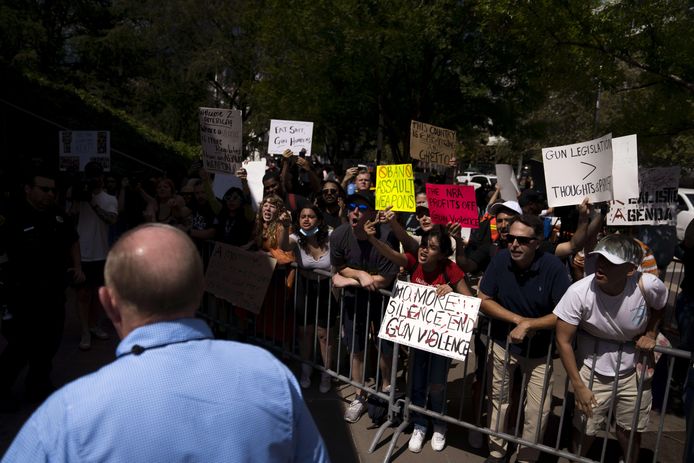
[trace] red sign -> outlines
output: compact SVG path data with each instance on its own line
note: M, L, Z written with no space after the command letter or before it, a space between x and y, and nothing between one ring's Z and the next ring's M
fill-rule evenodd
M478 228L479 224L479 216L476 201L474 187L465 185L448 185L426 184L426 193L431 219L434 224L446 224L450 222L455 222L460 223L463 228Z

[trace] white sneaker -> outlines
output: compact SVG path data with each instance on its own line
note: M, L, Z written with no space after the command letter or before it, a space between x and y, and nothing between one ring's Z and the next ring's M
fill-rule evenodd
M421 427L416 424L414 430L409 441L409 445L408 445L410 452L417 453L421 452L426 434L426 428Z
M323 372L321 376L321 380L319 386L319 391L324 394L330 391L331 388L332 378L328 373Z
M431 441L431 446L433 450L439 452L443 450L446 444L446 426L439 426L435 425L434 430Z
M468 442L471 447L477 449L481 449L484 444L484 437L482 433L473 430L469 430L468 437Z
M302 372L300 380L300 386L304 389L308 389L311 385L311 380L312 368L310 365L302 364L301 367Z
M353 423L357 422L360 418L366 411L366 406L365 399L358 395L350 404L345 413L344 418L346 422Z

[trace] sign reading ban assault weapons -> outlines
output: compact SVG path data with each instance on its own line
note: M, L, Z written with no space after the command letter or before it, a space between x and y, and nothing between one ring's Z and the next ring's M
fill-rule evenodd
M442 297L436 296L436 287L398 281L386 308L378 337L383 339L462 361L468 353L474 326L478 315L481 299L451 292Z

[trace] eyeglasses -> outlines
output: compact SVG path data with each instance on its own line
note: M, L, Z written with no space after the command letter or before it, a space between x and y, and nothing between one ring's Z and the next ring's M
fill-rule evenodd
M368 209L370 207L364 204L351 203L348 205L349 209L350 210L354 210L355 208L359 208L360 211L364 211Z
M337 189L325 189L321 191L323 192L321 193L326 194L335 194L337 193Z
M57 191L55 187L40 186L36 185L37 189L38 188L45 193L53 192L54 194Z
M421 218L426 216L430 216L430 213L428 208L419 208L419 210L417 210L416 215L417 218Z
M514 241L518 241L519 245L527 245L532 242L536 240L536 238L532 237L522 236L518 236L509 234L508 236L507 234L506 240L509 245L514 243Z

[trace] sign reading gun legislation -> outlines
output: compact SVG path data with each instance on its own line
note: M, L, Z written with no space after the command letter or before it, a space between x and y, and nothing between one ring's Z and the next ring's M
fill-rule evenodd
M240 110L209 108L199 108L200 134L203 151L203 161L204 167L207 171L234 174L243 161L242 130L242 118Z
M83 171L86 164L91 161L95 161L100 163L104 171L110 171L110 131L59 131L59 165L60 171L68 171L72 172Z
M262 252L250 252L237 247L224 244L217 242L211 256L205 276L206 290L218 297L226 300L235 306L245 309L255 314L260 312L276 263L275 259Z
M617 198L611 202L610 210L607 216L607 225L621 226L626 225L677 225L677 202L680 168L676 167L643 168L639 170L639 197Z
M294 154L298 154L302 149L306 149L306 156L310 156L312 140L313 122L279 120L271 119L270 131L268 137L268 154L281 154L287 149L291 150Z
M392 211L413 212L416 210L413 169L411 164L401 164L399 165L378 165L376 171L377 175L376 184L376 210L383 210L392 205Z
M467 185L448 185L426 184L426 195L432 223L437 224L446 224L450 222L460 223L463 228L479 228L479 216L477 207L474 187Z
M385 340L392 341L422 350L463 361L468 353L472 334L478 314L481 299L452 292L440 298L436 294L436 287L398 281L386 308L378 337Z
M551 207L580 204L586 196L592 203L607 201L613 199L612 175L612 142L611 133L600 138L585 142L570 145L542 148L542 154L548 204Z
M411 123L410 146L410 154L411 158L436 164L447 166L450 159L455 157L455 151L457 144L456 133L455 131L412 120Z

